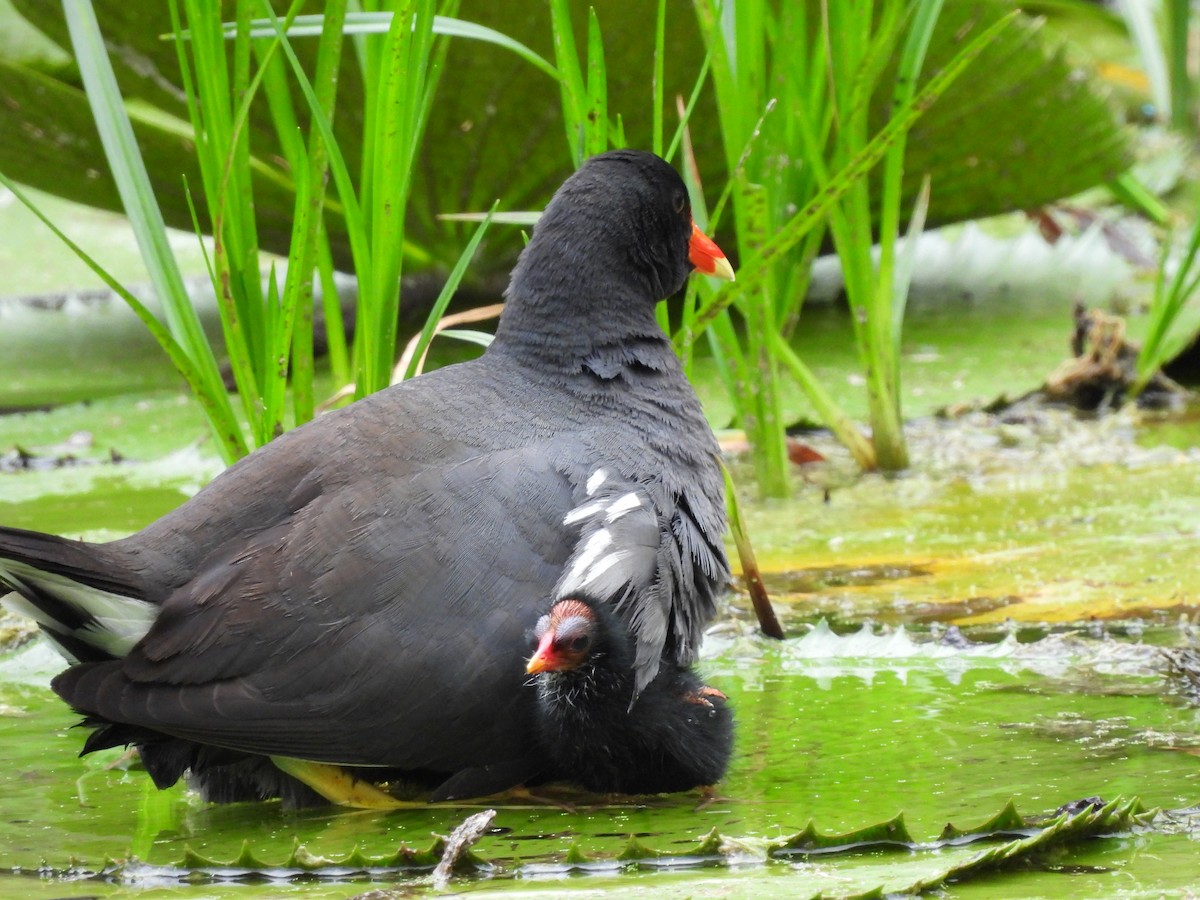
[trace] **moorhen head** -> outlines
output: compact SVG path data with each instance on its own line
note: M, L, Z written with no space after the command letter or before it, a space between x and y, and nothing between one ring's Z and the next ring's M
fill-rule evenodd
M623 706L666 671L645 707L683 702L706 716L708 707L685 699L695 686L686 672L730 574L723 547L724 503L717 444L669 341L654 320L654 304L679 287L693 267L731 276L722 254L694 228L682 179L654 155L620 150L590 159L558 190L517 263L495 340L482 357L401 383L286 433L231 467L180 507L125 540L94 544L0 526L0 591L15 610L34 617L71 664L51 685L94 729L84 751L136 743L156 784L167 787L189 770L210 798L228 800L304 793L287 789L297 778L331 798L354 803L304 765L327 764L424 779L438 798L483 794L512 786L539 772L545 760L527 738L538 713L519 663L527 654L526 631L550 599L583 591L612 608L632 661L621 669Z
M733 719L724 694L704 684L690 668L663 664L655 678L635 697L632 646L625 627L604 604L582 597L562 598L538 621L533 635L537 645L526 671L534 676L538 693L537 730L542 750L552 762L556 776L597 792L640 793L674 792L716 783L724 775L732 751Z

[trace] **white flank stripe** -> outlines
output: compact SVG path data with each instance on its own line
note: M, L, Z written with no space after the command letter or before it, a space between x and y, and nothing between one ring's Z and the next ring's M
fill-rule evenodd
M606 555L596 562L596 564L590 568L585 577L579 586L582 588L594 583L610 569L619 563L622 559L622 555L615 552Z
M593 495L606 480L608 476L607 470L601 468L592 473L587 482L586 489L589 496Z
M563 525L571 525L587 519L596 514L603 512L605 508L602 503L594 502L577 507L568 513L563 521Z
M616 521L628 513L640 508L642 506L640 498L637 493L631 491L614 500L608 507L607 512L606 522L610 524Z
M562 590L569 592L577 589L586 583L589 571L605 551L612 543L612 537L608 529L601 529L590 536L582 548L577 550L570 569L563 581Z

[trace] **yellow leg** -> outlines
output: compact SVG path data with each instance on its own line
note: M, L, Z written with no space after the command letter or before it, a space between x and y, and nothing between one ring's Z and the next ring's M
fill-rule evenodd
M421 803L401 801L366 781L356 777L339 766L272 755L271 760L282 771L307 785L334 804L361 809L394 809L426 806Z

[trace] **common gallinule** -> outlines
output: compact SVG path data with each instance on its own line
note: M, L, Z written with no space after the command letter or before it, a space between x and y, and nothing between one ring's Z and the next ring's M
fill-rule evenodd
M514 269L494 343L480 358L405 382L288 432L228 469L181 507L126 539L96 545L17 529L0 529L0 580L12 608L32 616L72 663L52 686L94 729L84 750L136 743L156 784L166 787L190 768L210 798L229 800L277 794L294 785L278 766L333 799L350 800L305 762L399 770L441 785L436 797L487 793L519 783L545 765L531 736L535 703L522 669L528 629L551 599L583 591L610 604L633 634L635 692L651 683L659 669L689 665L729 573L722 545L724 510L716 442L654 312L656 302L678 290L692 270L733 277L722 252L693 225L685 186L674 169L652 154L619 150L591 158L555 193Z
M692 670L673 662L664 662L655 678L634 698L633 652L627 631L605 604L583 597L562 598L538 621L534 634L538 645L526 668L535 678L538 691L538 731L543 751L553 764L553 777L568 778L590 790L601 792L644 793L680 791L717 782L725 772L732 748L733 720L724 694L705 685Z

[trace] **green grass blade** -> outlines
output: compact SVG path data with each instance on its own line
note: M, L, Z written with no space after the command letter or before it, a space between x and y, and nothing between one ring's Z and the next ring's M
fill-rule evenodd
M450 16L438 15L433 18L433 32L438 35L464 38L494 45L508 50L545 73L555 81L559 80L559 73L553 65L526 45L499 31L483 25ZM350 12L344 18L343 35L384 34L390 29L392 12ZM285 32L289 38L316 37L322 34L324 14L297 15ZM251 22L250 36L254 38L275 37L275 32L270 19L256 19ZM225 26L227 37L233 38L237 27L231 23ZM186 31L183 37L191 38Z
M184 355L191 361L189 382L204 406L216 416L212 423L227 460L246 453L247 449L223 384L214 355L185 288L167 238L166 228L151 187L147 172L132 131L91 3L82 0L63 6L75 55L119 194L166 317L168 330Z
M250 351L251 336L261 334L261 312L259 308L247 309L240 292L242 280L231 266L228 239L235 227L226 228L224 210L218 198L221 193L222 148L227 147L227 142L218 147L216 137L228 105L228 90L223 80L214 85L212 71L219 69L222 78L226 67L223 42L211 40L211 26L218 24L214 18L205 18L189 4L188 16L200 16L193 21L198 36L192 48L198 63L193 67L182 40L176 40L176 52L193 133L205 137L197 142L197 157L211 221L209 231L213 234L214 246L210 277L219 312L226 352L244 414L250 425L254 443L261 444L264 440L259 413L261 388L258 378L258 356ZM174 32L177 36L183 31L177 0L171 0L169 7ZM220 96L212 97L212 91L221 91ZM194 67L199 77L193 78ZM205 233L197 227L197 234Z
M483 213L474 212L452 213L443 213L438 215L438 220L447 221L472 222L477 223L489 218L493 224L501 224L522 227L531 227L537 223L543 213L535 211L509 211L509 212Z
M1164 226L1168 224L1170 216L1169 208L1130 171L1126 171L1108 182L1108 186L1118 201L1146 216L1157 225Z
M652 150L656 155L663 156L663 151L664 79L665 45L666 0L658 0L657 6L652 79Z
M608 146L608 118L606 70L602 36L597 15L594 8L590 8L588 21L587 92L587 103L585 133L585 156L589 157L605 151Z
M1200 220L1196 221L1192 229L1186 250L1169 282L1166 273L1172 243L1169 236L1164 240L1158 266L1155 288L1149 312L1149 327L1136 362L1137 377L1131 393L1136 396L1149 382L1156 372L1196 336L1185 334L1172 334L1186 303L1194 294L1200 281Z
M711 327L705 330L704 337L711 355L711 361L728 394L740 408L741 401L739 393L745 383L746 360L738 341L738 334L727 310L713 322Z
M893 112L903 108L911 102L924 62L925 57L942 5L942 0L923 0L917 4L916 14L906 37L895 81L891 108ZM885 155L883 171L882 206L880 219L881 245L880 284L892 284L892 264L895 242L899 235L900 221L900 203L907 136L906 131L899 134Z
M415 376L416 370L434 336L437 325L459 285L481 241L492 221L491 217L498 204L494 204L492 209L476 229L457 261L426 319L414 353L403 377L406 380Z
M470 343L486 348L494 341L494 334L490 333L471 330L457 329L443 329L436 333L438 336L456 339L463 342Z
M753 293L745 295L739 309L745 320L745 345L751 371L742 394L744 400L742 418L755 450L753 456L760 493L768 497L785 497L791 494L791 465L788 457L776 361L768 335L774 332L774 282L763 280ZM741 213L740 246L749 249L760 247L765 241L771 226L766 188L740 177L737 182L737 207Z
M576 168L582 163L584 157L587 96L583 72L574 37L570 8L570 0L550 0L552 34L557 68L559 74L566 135L573 162Z
M914 96L911 102L902 107L862 150L824 184L823 190L785 223L757 254L741 263L737 281L725 285L697 312L696 329L703 328L720 312L767 275L771 267L790 251L881 158L900 133L906 132L930 105L943 94L958 76L1019 14L1015 11L998 20L974 38Z
M324 114L317 96L278 19L272 18L283 51L288 61L297 84L304 96L309 108L313 125L319 129L329 157L329 168L341 202L356 273L361 281L368 279L373 267L370 241L367 234L364 217L350 173L327 118Z
M712 62L712 47L711 42L706 51L705 56L694 83L693 87L683 111L680 115L680 120L669 143L664 157L667 161L671 161L683 141L692 113L704 87Z
M921 188L916 199L908 230L905 237L904 251L897 259L890 290L891 302L891 333L893 342L892 353L893 362L900 358L902 326L911 284L916 264L917 247L920 237L923 233L931 196L931 177L927 174L923 179Z
M388 249L402 242L404 230L404 207L402 190L408 122L409 51L412 45L415 10L411 2L400 6L386 37L380 86L371 134L366 137L371 146L372 173L369 192L363 193L364 205L370 217L370 243L376 256L369 281L360 281L360 323L377 323L380 327L368 327L355 337L364 347L356 380L358 396L371 393L387 383L391 370L391 361L384 330L389 328L384 319L399 288L402 260Z
M482 25L447 16L437 16L434 20L434 32L441 35L465 38L491 44L508 50L535 67L554 80L559 81L561 77L559 71L549 62L522 43L500 32Z
M406 209L413 168L431 94L427 80L430 74L433 4L427 0L418 0L402 5L387 35L382 83L368 141L371 145L372 172L370 193L364 194L365 205L370 214L370 240L375 258L369 282L360 282L360 310L365 313L355 339L365 341L356 382L359 396L381 389L389 384L395 353Z
M849 450L859 466L865 470L873 470L876 466L875 450L856 424L840 408L808 367L777 332L772 332L771 337L777 357L798 381L820 418Z
M1188 68L1191 57L1190 42L1190 26L1194 13L1190 0L1167 0L1164 4L1166 15L1166 38L1164 43L1167 56L1171 103L1171 125L1181 132L1195 134L1197 127L1192 103L1196 91Z
M335 278L335 269L328 239L322 227L318 244L318 268L322 290L322 303L329 365L334 384L339 387L350 383L352 378L344 321L337 284Z
M304 188L298 191L284 293L282 326L274 336L275 359L287 358L290 347L294 417L297 425L312 420L315 408L313 387L314 365L312 339L313 276L322 224L321 218L328 167L328 156L321 129L312 127L303 166L298 171L298 181ZM343 38L342 24L347 12L345 0L327 0L313 83L316 100L331 122L335 107ZM285 365L276 382L280 398L289 373ZM281 403L272 407L275 422L282 426Z
M880 252L878 269L872 273L869 255L863 254L863 281L874 281L864 296L867 310L866 344L863 348L871 399L873 435L880 463L889 470L907 468L908 458L902 424L899 360L904 309L907 301L908 281L897 276L895 255L900 226L900 206L908 132L902 132L895 140L883 159L882 198L879 241ZM942 9L942 0L920 0L906 35L893 90L892 111L901 109L911 102L935 25ZM925 212L924 208L913 212L910 245L923 227ZM883 34L880 44L889 55L895 39L882 27ZM869 225L870 211L864 195L860 215ZM927 192L924 196L924 206L929 205ZM899 4L891 4L899 16ZM870 76L872 83L879 77L877 73Z

